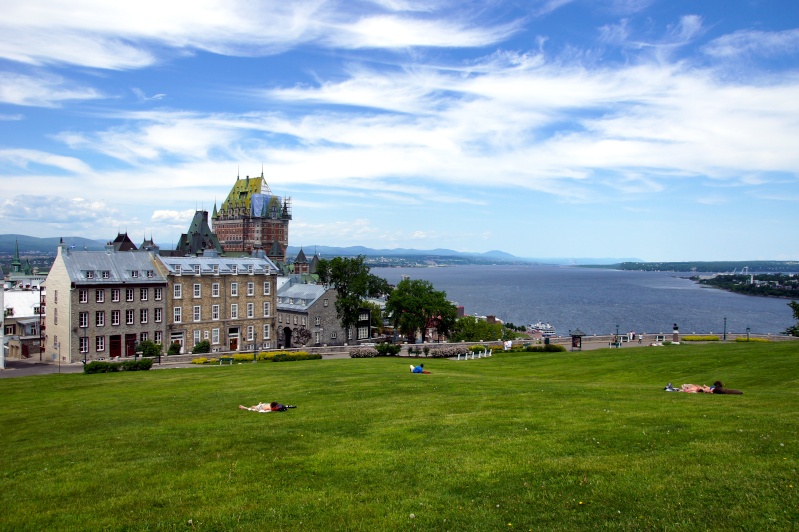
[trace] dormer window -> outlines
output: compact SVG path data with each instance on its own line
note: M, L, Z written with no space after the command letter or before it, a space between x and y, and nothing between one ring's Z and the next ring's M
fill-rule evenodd
M110 277L110 272L108 271L102 271L101 275L102 277L102 279L109 279Z
M135 271L131 271L131 277L134 278L138 278L139 276L139 272L134 270Z
M247 272L250 274L254 273L253 272L253 265L249 264L248 266L247 264Z
M94 272L92 271L86 271L86 279L94 279Z
M146 275L147 273L147 278L153 278L154 276L154 271L152 270L147 270Z
M200 266L199 264L195 264L194 267L194 274L196 275L200 275Z
M213 264L212 267L212 271L214 275L218 275L219 271L219 265L217 264Z
M235 265L231 265L231 273L233 274L237 274L237 265L233 264Z
M175 272L176 275L180 275L181 273L181 268L180 264L175 264L173 265Z

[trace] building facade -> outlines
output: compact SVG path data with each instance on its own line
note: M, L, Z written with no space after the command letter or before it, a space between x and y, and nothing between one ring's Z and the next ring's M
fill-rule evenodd
M4 291L3 312L3 332L4 346L7 358L14 359L32 359L43 360L43 335L45 315L45 296L44 291L38 288L32 289L17 289Z
M206 340L210 342L212 352L245 351L274 347L277 267L263 255L246 257L221 257L212 252L204 255L191 257L157 257L158 270L168 281L167 307L169 315L168 335L164 340L170 344L179 343L182 352L190 352L196 344Z
M212 229L218 239L224 254L249 254L254 250L265 250L269 259L282 262L286 261L286 252L289 236L289 223L292 218L291 209L291 199L273 195L266 182L262 172L260 177L251 178L247 176L243 181L239 177L218 211L215 204L212 219Z
M372 334L370 309L366 308L360 310L357 324L348 330L343 329L337 316L335 305L337 294L335 289L316 284L307 284L293 281L295 277L282 284L277 295L277 309L278 347L285 348L304 346L333 346L350 345L370 341Z
M76 251L62 243L59 247L56 259L44 283L47 293L48 311L45 318L45 351L64 363L130 356L134 356L136 343L146 340L163 343L168 325L167 307L167 279L157 270L153 253L132 251L116 252L112 243L107 244L105 251Z

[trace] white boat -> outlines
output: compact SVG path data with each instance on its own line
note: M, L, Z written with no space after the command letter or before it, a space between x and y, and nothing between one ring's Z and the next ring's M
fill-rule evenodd
M555 336L555 329L552 325L547 323L540 322L533 324L528 327L534 333L540 333L544 336L550 337L551 336Z

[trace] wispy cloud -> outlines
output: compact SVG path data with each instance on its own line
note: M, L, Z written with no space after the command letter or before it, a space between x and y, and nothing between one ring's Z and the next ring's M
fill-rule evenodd
M9 72L0 72L0 102L5 103L24 106L49 107L57 107L68 101L99 99L105 97L97 90L90 87L85 87L53 74L28 75Z
M771 57L789 54L795 55L799 53L799 29L770 32L755 30L742 30L716 38L703 48L705 53L712 56L726 58L733 58L741 56L756 56Z

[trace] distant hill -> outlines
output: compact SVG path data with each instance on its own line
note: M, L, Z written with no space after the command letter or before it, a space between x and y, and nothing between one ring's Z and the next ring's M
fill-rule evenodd
M476 257L495 260L518 261L526 261L531 259L523 259L502 251L494 250L482 253L461 252L449 249L439 248L428 250L411 249L407 248L379 249L370 248L362 246L336 247L316 245L302 248L308 258L317 252L322 258L340 256L354 256L363 255L367 257L386 256L412 256L417 257L421 256L442 257ZM289 246L287 252L288 258L295 258L301 247Z
M20 256L47 254L55 255L60 241L62 237L39 238L24 235L8 234L2 234L0 237L0 255L13 255L16 243L18 244ZM97 250L104 250L105 241L92 240L80 237L63 237L64 242L71 246L75 246L76 249Z

